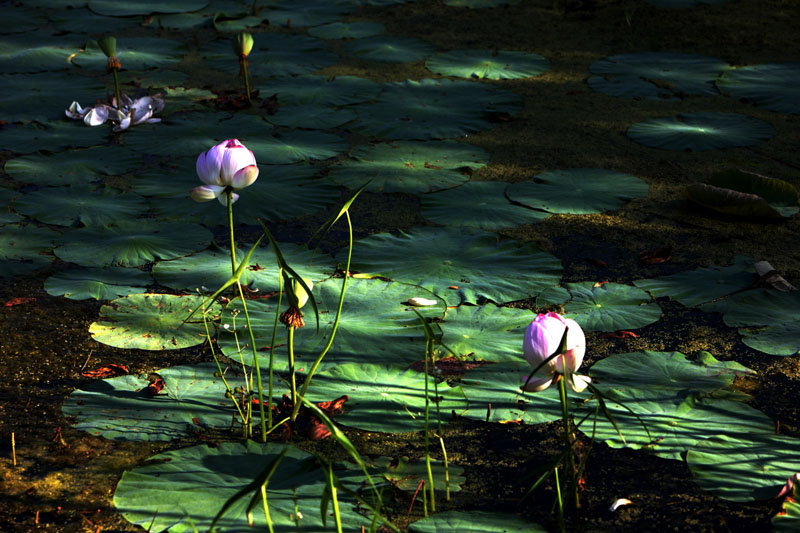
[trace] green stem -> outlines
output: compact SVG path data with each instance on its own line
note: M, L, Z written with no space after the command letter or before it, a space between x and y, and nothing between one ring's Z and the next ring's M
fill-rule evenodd
M567 452L565 469L567 474L566 486L568 491L573 490L566 496L572 499L567 501L568 505L573 504L577 509L577 484L574 479L575 472L574 465L574 454L571 448L572 447L568 407L568 396L566 386L567 375L561 375L559 381L559 394L562 407L562 414L564 429L564 445Z
M436 513L434 482L431 465L429 447L429 403L430 405L428 379L429 381L429 370L428 361L433 351L433 341L427 338L426 343L425 374L425 444L424 442L425 449L426 465L430 487L431 511Z
M247 60L244 58L240 58L241 69L242 69L245 87L246 95L249 102L251 99L251 95L249 81Z
M274 347L276 342L279 318L281 307L283 291L283 269L279 267L279 274L278 278L279 284L279 295L274 321L272 339L270 344L269 363L269 375L268 392L269 404L268 419L270 431L273 429L272 409L273 385L274 379L273 375L274 357Z
M230 236L231 264L233 274L235 274L237 268L235 246L233 218L233 211L232 207L233 203L232 198L233 193L231 189L227 189L226 192L227 200L228 220Z
M296 384L295 365L293 348L294 328L293 326L288 326L288 347L289 367L289 371L291 378L291 386L293 406L297 404L297 391Z
M566 529L564 520L563 503L560 484L560 481L557 467L554 468L556 490L557 494L558 518L559 525L559 529L561 533L565 533Z
M122 109L122 103L120 95L118 73L116 68L111 68L114 82L116 100L117 104L117 109L121 111Z

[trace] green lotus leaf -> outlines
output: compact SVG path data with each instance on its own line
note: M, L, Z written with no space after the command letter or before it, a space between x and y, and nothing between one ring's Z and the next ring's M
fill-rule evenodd
M333 22L313 27L308 30L309 35L319 38L326 39L354 39L372 37L383 33L387 30L383 24L363 21L357 21L355 22Z
M412 493L416 491L423 479L428 484L428 476L427 463L423 458L417 461L409 462L408 457L399 457L396 461L390 457L382 456L368 462L368 466L377 470L384 479L400 490ZM431 460L430 465L433 476L434 490L441 491L459 492L465 480L463 468L448 462L447 469L442 461ZM449 479L449 483L446 482L446 475Z
M800 439L775 434L751 434L743 433L738 435L719 435L699 442L687 452L686 461L693 475L695 481L700 487L726 499L741 502L770 499L776 497L789 477L800 471Z
M38 151L59 151L69 147L80 148L106 144L111 133L111 128L86 126L82 121L71 120L65 117L60 121L49 121L47 125L37 122L22 124L10 124L0 130L0 145L6 150L28 154Z
M152 278L146 272L136 269L116 267L106 268L86 268L61 271L49 277L44 284L44 288L47 293L54 296L64 296L69 299L76 300L92 299L101 300L109 300L132 294L146 292L146 287L152 283Z
M291 106L280 106L276 114L267 117L268 122L277 126L314 129L328 129L335 128L355 119L356 113L352 109L342 108L334 108L322 105L304 104Z
M421 213L423 217L433 222L444 225L476 227L487 230L496 230L519 226L540 221L550 216L547 212L527 208L510 203L504 193L509 184L505 182L467 182L460 186L423 197L421 205Z
M99 319L90 326L89 331L95 341L119 348L150 350L171 350L185 348L202 344L206 339L206 329L203 323L202 312L196 312L189 322L184 322L196 308L201 306L203 299L198 296L179 296L163 294L134 294L111 301L101 307ZM219 306L215 304L206 310L206 313L219 315ZM213 317L207 317L209 323Z
M780 63L753 65L730 69L721 76L716 83L720 91L737 99L750 101L760 107L783 113L800 114L800 63Z
M554 256L539 249L532 243L521 245L512 240L498 239L496 234L464 228L420 228L407 232L376 234L358 241L354 248L351 268L367 275L382 276L428 288L452 305L463 303L477 304L480 298L503 303L531 297L559 283L562 270L560 261ZM344 257L340 254L336 259L341 263Z
M266 471L282 452L286 452L265 488L269 506L272 529L280 533L295 532L298 526L292 518L297 511L302 515L301 528L308 531L325 531L334 523L332 506L328 506L327 527L323 526L320 515L321 499L326 486L327 476L317 465L314 456L291 446L274 443L261 444L250 440L245 443L223 442L214 447L203 445L169 451L152 457L149 462L123 474L114 494L114 506L130 522L155 532L168 530L174 533L207 530L225 502L248 486L256 475ZM221 531L243 533L249 531L267 531L267 525L264 512L258 512L259 507L252 513L253 527L249 527L246 508L253 494L249 493L231 506L216 526ZM370 520L356 513L354 505L339 493L341 520L346 531L360 531L362 525L369 528ZM346 483L348 473L337 470L336 474Z
M410 524L409 531L413 533L447 533L455 531L462 533L543 533L547 531L544 527L520 517L503 513L496 513L481 511L447 511L436 513ZM498 4L490 0L445 0L450 5L479 4L474 7L482 7L479 3L487 3ZM506 0L506 3L518 3L519 0Z
M458 50L437 53L429 57L425 63L426 68L432 72L446 76L456 76L469 79L473 78L498 80L503 79L517 79L538 76L550 69L550 61L538 54L518 51L474 50Z
M0 278L12 278L18 276L30 275L50 265L54 258L53 256L43 256L39 255L20 260L0 258Z
M235 411L231 400L225 397L226 388L221 379L213 376L218 370L215 363L204 363L196 365L171 367L159 370L157 376L163 378L164 386L160 393L153 396L146 390L151 380L148 374L120 376L91 382L86 388L74 391L63 404L62 411L65 416L74 418L73 427L108 439L134 441L167 441L190 437L194 434L212 429L223 431L229 428ZM229 376L230 383L235 383L235 379Z
M462 305L452 309L448 309L443 322L439 324L443 332L442 343L452 350L461 359L467 358L479 361L502 362L523 360L522 344L525 328L536 318L535 314L527 310L500 307L490 304L480 306L470 306ZM450 355L449 352L442 351L442 356Z
M687 151L702 151L755 145L770 139L774 136L775 130L769 123L749 116L735 113L699 112L652 119L634 124L628 128L627 134L630 139L646 146L668 150Z
M62 73L45 72L45 73L14 74L0 75L0 83L5 88L0 98L0 103L4 110L3 117L6 122L38 121L45 122L52 119L61 119L71 102L64 99L71 99L85 105L92 105L95 100L104 96L107 89L101 80ZM70 87L69 94L65 97L64 86Z
M800 320L791 322L784 322L762 328L752 329L740 329L739 333L743 335L742 341L748 346L765 353L782 356L791 356L800 352Z
M599 285L592 282L566 283L567 288L572 295L572 299L565 306L566 317L574 319L585 331L604 331L608 332L626 329L637 329L658 321L661 315L661 309L644 290L617 283L606 283Z
M641 179L631 175L603 169L581 168L544 172L537 175L530 181L511 184L506 193L511 200L536 209L540 209L554 213L587 214L598 213L618 209L632 199L646 196L649 191L649 185Z
M590 70L594 75L588 79L589 86L599 92L613 96L654 100L670 100L679 99L686 95L696 95L713 96L719 94L714 84L715 80L727 70L731 68L729 64L715 58L697 54L662 52L639 52L612 56L598 60L590 66Z
M0 225L3 225L21 220L23 217L11 211L10 205L14 199L20 195L20 193L14 190L2 188L4 189L0 189Z
M350 40L343 45L343 50L363 60L383 62L413 62L420 61L431 54L436 50L434 46L420 39L412 37L385 35L378 35L374 36Z
M157 37L125 37L117 40L117 57L124 68L131 70L141 70L158 67L165 67L181 61L186 51L185 45L179 41ZM71 61L80 67L100 71L106 68L108 58L94 41L90 41L85 50L75 56Z
M480 168L486 165L490 155L482 149L468 144L451 141L403 142L398 141L390 143L383 143L359 146L352 150L351 159L342 161L330 167L331 180L355 190L369 181L368 191L417 193L435 191L463 184L470 179L464 172Z
M246 144L255 153L258 163L275 165L282 164L288 164L315 159L320 160L330 159L348 150L348 142L337 135L316 131L295 130L277 133L270 137L264 136Z
M383 364L367 363L350 363L334 366L317 374L305 397L315 402L335 399L343 395L350 397L344 405L344 413L336 420L344 425L368 431L383 432L404 432L421 431L425 429L424 412L426 403L425 388L426 376L415 370ZM436 406L442 414L441 418L443 423L451 419L451 411L459 413L467 409L464 394L459 387L450 387L445 383L438 384L438 395L434 395L433 378L429 380L429 396L435 404L430 410L430 422L436 425Z
M27 183L50 186L67 185L79 185L98 180L106 176L123 174L141 167L141 155L115 146L101 146L99 147L77 150L71 150L54 154L31 154L8 160L5 165L5 172L15 179Z
M735 327L740 326L768 326L780 323L800 321L800 292L793 291L789 292L781 292L769 289L761 289L737 294L734 298L732 304L726 310L723 318L726 325Z
M63 9L63 4L58 5L60 9L52 11L50 17L52 22L60 31L81 34L88 34L100 37L110 34L117 34L126 30L134 29L143 25L142 17L127 17L105 16L92 11L86 6L87 2L82 2L82 6L69 9Z
M10 224L3 226L0 235L0 259L27 260L45 259L51 262L52 256L48 256L60 234L56 231L45 227L38 227L30 225L16 224Z
M269 2L269 10L265 12L265 16L269 18L270 23L274 25L289 28L301 28L329 23L340 20L355 9L350 2L326 2L289 0L279 0Z
M0 43L0 73L28 73L65 70L70 68L69 58L71 54L78 52L82 43L80 39L73 36L61 36L55 37L45 36L38 32L25 32L3 37ZM70 104L66 102L65 108Z
M171 259L192 253L205 248L209 245L213 237L210 231L199 225L182 223L166 224L159 224L141 220L138 224L130 223L125 225L109 227L90 227L71 231L61 238L60 245L54 252L61 260L72 262L82 266L104 266L108 265L139 266L157 259Z
M4 13L4 24L2 30L3 34L31 32L38 29L46 24L47 18L46 14L42 11L14 5L14 9L7 9Z
M277 94L279 106L295 106L309 104L332 106L348 105L373 100L381 91L381 85L368 79L352 76L337 76L332 78L324 76L308 75L274 77L258 85L259 89L264 96Z
M168 103L167 112L172 113L177 111L196 110L200 110L204 109L204 102L215 99L216 95L209 90L193 88L179 87L165 87L163 90L164 98Z
M76 185L68 187L45 188L25 194L15 200L14 205L16 211L44 223L63 226L96 226L112 224L121 220L138 217L147 211L147 203L143 197L130 193L122 194L108 190L95 190L89 187Z
M88 5L91 10L98 14L116 17L120 17L140 15L147 15L157 13L177 13L197 11L207 6L210 0L143 0L128 4L129 3L121 4L114 0L89 0Z
M691 184L684 189L684 193L688 198L696 203L722 213L747 217L756 217L771 218L790 217L800 212L800 196L796 188L786 181L737 170L731 170L714 174L710 179L708 184Z

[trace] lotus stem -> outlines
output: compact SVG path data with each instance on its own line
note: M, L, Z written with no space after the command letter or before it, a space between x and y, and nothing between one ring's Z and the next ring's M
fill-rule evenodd
M297 393L295 369L295 365L293 345L295 326L288 326L288 347L289 371L291 378L291 384L293 412L293 419L294 421L296 411L294 407L297 403Z
M118 75L118 71L116 67L111 69L113 77L114 83L116 100L117 104L117 109L121 111L122 107L121 95L120 94Z
M577 484L574 478L575 474L574 463L574 454L572 448L572 438L569 419L567 386L566 383L568 375L559 376L559 394L562 407L562 413L564 429L564 444L566 453L566 463L565 467L568 475L566 483L567 490L571 491L568 495L572 502L568 500L568 504L573 504L576 510L579 504L577 490Z
M245 86L245 90L248 101L251 101L251 95L249 82L248 67L248 63L246 57L241 57L240 60L241 69L243 73L243 77Z
M431 508L431 512L436 512L435 501L435 490L430 458L429 443L429 437L430 433L429 426L429 406L430 404L428 380L429 382L429 370L428 361L433 349L433 343L432 339L426 339L425 377L425 452L427 472L430 486Z
M555 467L554 470L556 491L557 495L558 520L559 524L559 529L562 533L566 533L565 521L564 520L563 503L560 484L559 476L558 471L558 467Z
M283 268L280 266L278 275L279 287L279 292L272 337L270 345L269 360L269 371L268 394L269 407L268 414L268 425L271 432L273 428L272 405L273 389L274 377L273 373L274 357L274 348L277 337L277 331L281 307L283 290Z

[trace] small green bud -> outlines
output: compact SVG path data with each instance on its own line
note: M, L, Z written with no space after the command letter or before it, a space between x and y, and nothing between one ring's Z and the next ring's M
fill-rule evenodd
M294 306L298 309L302 308L307 302L309 297L306 291L297 279L293 279L289 296L290 304ZM303 280L309 288L313 290L313 282L307 278L303 278Z
M97 41L99 46L105 55L108 57L116 56L116 38L112 36L107 36L102 38Z
M238 57L247 57L250 53L253 47L254 43L252 35L248 33L241 33L233 38L232 43L233 50Z

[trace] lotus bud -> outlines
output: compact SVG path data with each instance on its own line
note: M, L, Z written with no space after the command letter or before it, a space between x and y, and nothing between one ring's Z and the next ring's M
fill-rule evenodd
M233 50L237 57L246 58L250 53L253 47L254 43L252 35L248 33L241 33L233 38L232 43Z
M571 378L566 383L577 392L583 391L591 381L589 377L575 375L582 362L586 347L585 336L580 326L573 320L567 319L556 313L539 314L526 330L523 343L523 353L525 358L534 369L540 368L528 381L528 375L522 378L526 380L521 389L531 392L537 392L545 389L557 381L558 376L566 374Z
M293 305L299 309L305 305L309 298L308 294L297 278L292 280L291 288L289 295L290 304ZM313 290L313 282L307 278L302 278L308 288Z
M98 45L106 56L110 58L116 56L116 38L112 36L105 36L97 41Z

